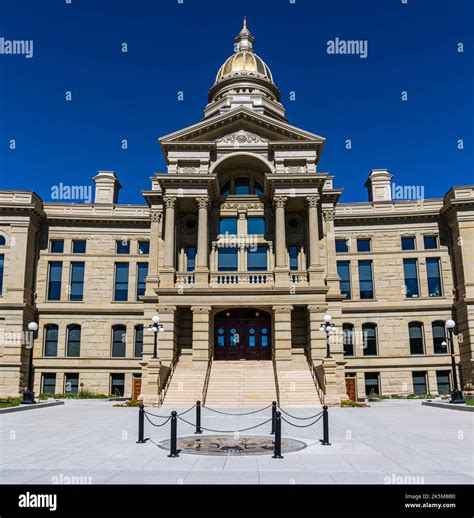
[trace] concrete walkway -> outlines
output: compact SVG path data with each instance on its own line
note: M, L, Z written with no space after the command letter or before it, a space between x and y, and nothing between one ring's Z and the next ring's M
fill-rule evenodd
M309 446L301 451L286 454L283 460L272 459L271 455L245 456L210 456L183 454L178 458L168 458L166 452L155 444L169 437L169 425L155 429L146 422L145 433L151 440L144 444L136 444L138 413L137 408L117 408L107 401L68 401L62 406L33 411L0 415L0 483L30 483L34 484L75 483L147 484L151 483L186 484L202 483L237 484L303 484L307 483L338 484L387 484L391 483L440 484L472 484L474 476L474 417L471 413L453 412L422 406L420 401L385 400L363 409L330 408L330 446L322 446L319 441L322 437L322 421L310 428L293 428L284 423L282 435L302 440ZM202 425L214 429L231 430L251 426L270 418L269 411L249 417L227 417L204 410ZM286 410L297 416L306 416L318 413L320 409L294 408ZM178 435L192 435L192 428L179 422ZM264 435L270 431L267 425L247 434ZM168 414L170 409L148 409L155 414ZM194 411L182 417L194 422ZM305 422L290 419L299 425ZM228 409L236 413L240 409Z

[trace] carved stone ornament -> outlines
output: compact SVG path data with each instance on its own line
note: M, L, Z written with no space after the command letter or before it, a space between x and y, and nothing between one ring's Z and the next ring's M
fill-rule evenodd
M255 209L263 209L265 204L256 202L254 203L234 203L228 202L230 203L223 203L221 206L222 209L240 210Z
M159 306L157 309L157 311L159 315L164 314L174 314L174 313L176 310L176 306Z
M310 313L318 313L318 314L327 312L328 306L324 305L308 305L308 307L307 308Z
M185 167L180 167L180 172L184 174L194 174L198 172L199 170L199 168L194 166L183 166Z
M289 305L287 306L273 306L273 308L272 308L275 313L282 314L288 314L292 312L293 308L293 306Z
M160 210L152 210L151 213L151 221L154 222L160 222L162 215L162 211Z
M278 196L274 197L273 201L275 208L284 208L287 200L287 197L281 196Z
M191 306L191 310L193 313L208 314L211 310L212 309L211 306Z
M197 204L199 208L200 209L208 209L210 204L209 199L208 197L199 197L197 198L196 199Z
M266 143L267 140L256 134L244 130L240 130L240 131L229 134L216 140L217 143L242 144L249 144Z
M173 196L166 196L163 198L164 202L164 203L167 209L174 209L177 198Z
M306 201L308 208L317 208L318 205L319 195L313 195L306 198Z
M287 168L287 172L291 174L296 174L305 173L306 171L306 167L304 166L290 166L288 167Z
M328 222L333 221L334 221L335 217L335 211L332 207L332 209L325 209L323 210L323 214L324 220Z

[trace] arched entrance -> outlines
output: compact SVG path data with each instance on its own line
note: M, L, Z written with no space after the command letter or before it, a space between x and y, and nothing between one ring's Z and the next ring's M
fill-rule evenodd
M272 350L271 343L271 315L264 311L257 309L245 309L240 308L224 310L216 314L214 318L214 360L267 360L271 359Z

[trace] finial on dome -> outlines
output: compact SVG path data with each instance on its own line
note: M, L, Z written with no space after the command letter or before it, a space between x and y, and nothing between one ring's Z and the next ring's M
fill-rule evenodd
M237 47L236 52L245 50L252 51L253 44L254 38L250 32L247 27L247 21L244 15L243 27L239 34L236 38Z

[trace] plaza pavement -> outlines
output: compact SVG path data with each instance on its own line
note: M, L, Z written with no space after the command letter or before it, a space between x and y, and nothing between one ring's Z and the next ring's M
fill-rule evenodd
M452 411L421 406L421 401L396 400L374 403L368 408L330 408L330 446L321 446L322 421L310 428L292 428L283 422L283 436L302 440L309 446L297 452L284 454L284 459L272 459L271 454L252 456L214 456L183 454L178 458L167 458L168 452L158 447L156 443L169 437L169 425L154 429L145 421L145 437L152 439L144 444L136 444L138 408L119 408L107 401L66 400L64 406L0 415L0 483L13 484L25 483L30 484L69 483L74 476L76 483L111 484L203 484L382 484L387 483L472 484L474 476L474 456L473 413ZM254 425L269 419L269 411L251 416L232 417L213 414L204 409L202 423L209 428L231 430ZM297 416L308 416L318 413L321 408L292 408L286 410ZM179 436L192 434L193 428L179 421L178 432ZM269 430L267 425L246 434L265 435ZM148 409L156 414L168 414L170 409ZM194 422L194 411L183 418ZM228 409L233 412L246 412L250 409ZM298 424L305 423L291 419Z

